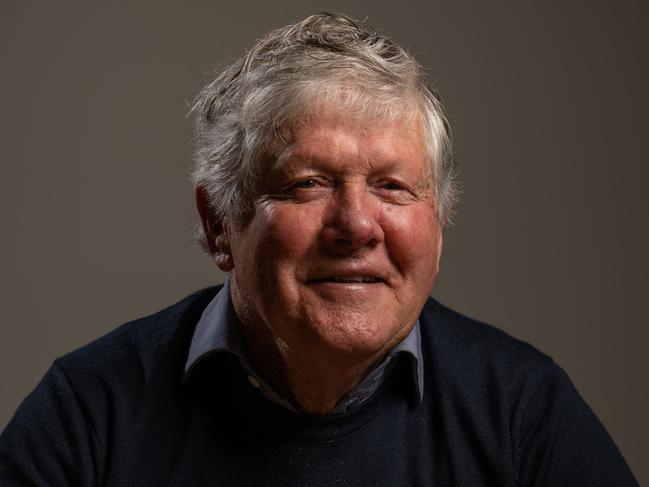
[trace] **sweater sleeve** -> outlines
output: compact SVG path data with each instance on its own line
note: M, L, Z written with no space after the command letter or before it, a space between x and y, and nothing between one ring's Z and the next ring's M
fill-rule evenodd
M617 447L593 412L581 397L564 371L554 364L529 400L520 426L518 448L520 486L557 486L622 487L639 486Z
M90 486L97 485L98 470L96 463L97 443L88 412L80 401L63 369L55 362L34 391L25 399L0 437L0 483L3 487L20 486Z

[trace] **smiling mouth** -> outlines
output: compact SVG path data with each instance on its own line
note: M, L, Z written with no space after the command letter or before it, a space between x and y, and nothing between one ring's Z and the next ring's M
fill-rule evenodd
M314 283L362 283L366 284L379 283L384 282L384 280L374 276L362 275L360 276L334 276L313 280L309 282Z

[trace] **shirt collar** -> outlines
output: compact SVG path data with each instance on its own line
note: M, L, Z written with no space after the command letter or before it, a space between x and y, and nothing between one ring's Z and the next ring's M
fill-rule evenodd
M230 299L230 285L227 278L224 285L204 310L197 324L191 343L187 361L185 365L185 377L189 376L196 365L204 358L214 353L223 352L234 354L248 374L250 382L262 392L267 399L280 404L293 411L298 412L288 401L277 394L254 370L248 358L240 329L240 323ZM410 361L413 378L417 391L417 398L423 399L424 373L420 326L418 320L408 336L388 353L387 357L360 382L336 407L333 412L344 412L349 407L362 402L382 383L394 366L394 357L403 354L407 355Z
M204 310L198 322L193 335L185 368L185 376L189 375L196 364L208 355L215 352L230 352L241 358L246 356L245 350L236 314L229 298L230 291L229 280L226 280L222 287Z

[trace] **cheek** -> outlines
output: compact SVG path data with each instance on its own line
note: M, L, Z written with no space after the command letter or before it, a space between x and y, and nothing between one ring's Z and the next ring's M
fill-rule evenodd
M278 267L280 272L290 267L298 266L301 258L305 256L317 240L321 219L318 213L297 205L268 204L259 208L247 232L245 245L248 255L256 255L255 259L260 265Z
M435 272L437 265L438 244L441 235L433 211L427 208L416 208L399 207L386 210L383 215L384 221L383 226L386 238L386 245L391 258L404 273L429 275Z

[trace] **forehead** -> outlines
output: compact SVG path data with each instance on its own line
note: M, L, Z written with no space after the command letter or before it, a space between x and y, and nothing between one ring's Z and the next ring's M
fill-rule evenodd
M374 167L403 165L415 170L428 172L430 168L428 152L426 148L423 126L420 117L408 116L393 118L384 117L360 118L355 114L345 113L339 110L330 109L321 111L317 116L304 117L299 123L291 125L284 133L283 142L275 153L273 168L333 163L349 166L370 166Z

